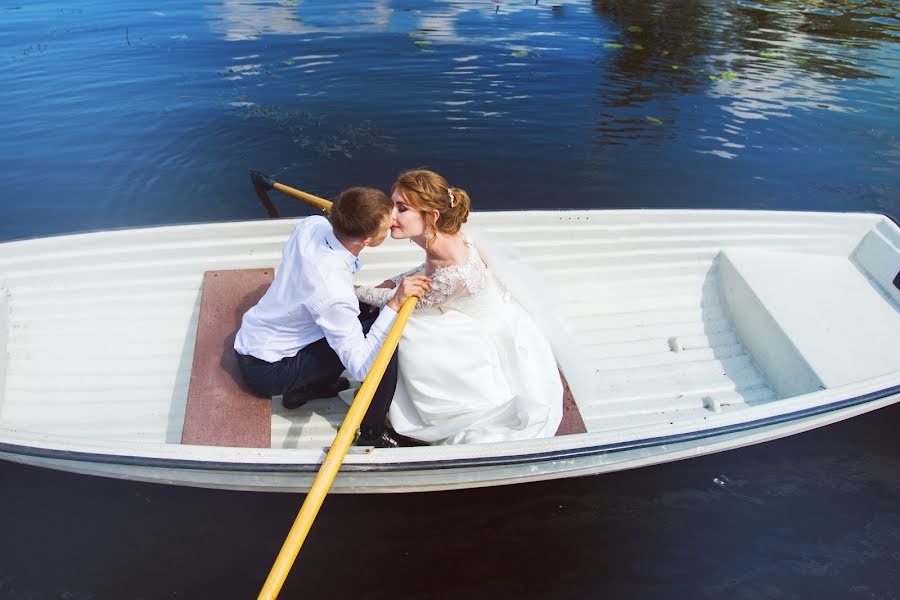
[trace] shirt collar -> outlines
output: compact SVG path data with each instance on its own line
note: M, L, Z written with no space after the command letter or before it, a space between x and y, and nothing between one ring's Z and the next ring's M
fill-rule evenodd
M358 257L354 255L339 241L331 230L326 232L324 240L326 245L333 251L337 253L340 258L344 261L353 274L357 273L360 269L362 264Z

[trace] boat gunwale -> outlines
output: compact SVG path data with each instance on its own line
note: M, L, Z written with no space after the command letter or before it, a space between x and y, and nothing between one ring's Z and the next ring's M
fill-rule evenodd
M590 456L622 452L712 438L800 420L900 395L900 383L892 386L842 400L748 421L669 435L523 454L414 461L370 463L344 463L339 471L343 473L388 472L400 472L455 469L477 467L494 467L575 459ZM260 463L213 461L165 457L137 456L45 448L0 442L0 454L11 454L40 458L91 463L186 470L276 473L308 473L317 471L322 463Z
M880 216L900 227L900 222L888 213L875 210L807 210L791 208L781 209L775 208L759 209L747 208L705 207L701 208L681 207L654 208L649 207L612 207L608 208L539 208L535 209L513 208L496 208L473 211L472 214L484 218L526 214L556 217L562 221L578 220L584 216L635 215L670 215L676 213L700 217L723 217L731 215L750 216L762 223L768 218L800 217L804 216L825 221L852 219L856 221L875 221ZM187 222L134 224L94 229L90 228L59 232L52 232L39 236L0 239L0 247L15 245L22 246L49 242L82 240L86 237L125 236L136 232L157 233L181 233L192 229L203 228L250 226L264 227L273 225L289 227L304 219L314 216L322 216L318 210L306 215L294 215L275 218L233 219ZM647 227L646 223L627 223L616 227Z

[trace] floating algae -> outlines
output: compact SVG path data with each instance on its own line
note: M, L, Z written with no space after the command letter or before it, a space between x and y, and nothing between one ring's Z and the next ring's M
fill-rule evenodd
M292 141L299 149L311 151L324 158L329 158L340 155L351 159L355 151L365 148L374 148L387 151L395 151L394 138L385 134L379 129L368 123L362 125L342 122L338 123L338 117L321 114L317 115L300 110L291 111L272 106L260 106L255 104L245 103L239 107L246 110L245 116L249 118L263 118L273 123L277 129L288 133Z

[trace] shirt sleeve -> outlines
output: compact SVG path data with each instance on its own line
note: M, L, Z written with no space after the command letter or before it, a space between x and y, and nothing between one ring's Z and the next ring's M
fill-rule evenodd
M368 373L397 315L395 311L387 306L383 308L367 334L363 335L362 326L359 320L359 303L342 298L311 307L311 311L317 324L324 333L327 341L349 373L355 379L363 381Z

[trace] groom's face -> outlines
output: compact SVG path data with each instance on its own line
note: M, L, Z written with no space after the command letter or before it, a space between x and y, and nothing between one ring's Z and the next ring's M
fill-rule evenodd
M382 222L378 234L371 238L368 244L369 247L375 247L380 245L386 238L389 233L392 222L392 217L389 212L382 220Z

